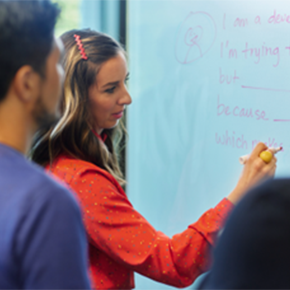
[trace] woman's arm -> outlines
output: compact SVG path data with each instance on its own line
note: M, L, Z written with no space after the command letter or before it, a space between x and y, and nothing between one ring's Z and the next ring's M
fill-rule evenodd
M85 225L91 241L97 248L106 253L109 257L128 268L157 281L179 287L188 286L202 273L208 269L211 263L210 258L210 250L225 219L232 208L232 204L226 199L222 200L216 207L204 213L198 221L190 225L185 231L170 238L153 228L146 219L133 208L122 189L113 183L108 177L93 170L88 170L75 177L71 184L73 188L78 194L83 208Z

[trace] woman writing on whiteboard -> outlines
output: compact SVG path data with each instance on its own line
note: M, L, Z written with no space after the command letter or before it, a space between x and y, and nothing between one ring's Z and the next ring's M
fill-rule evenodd
M170 238L153 228L144 217L133 208L122 188L125 182L119 167L117 155L118 144L114 141L115 135L122 132L121 119L126 105L132 102L126 87L128 73L125 53L121 46L107 35L88 30L73 30L61 36L66 52L63 64L66 73L61 108L62 117L56 125L44 132L40 132L32 152L32 158L70 186L77 195L83 210L84 221L89 239L90 270L93 287L103 289L134 289L134 271L160 282L178 287L184 287L190 285L196 277L210 267L210 250L216 239L218 232L233 206L251 185L266 177L274 176L276 159L267 164L258 157L259 153L268 148L260 142L254 150L245 166L241 177L235 189L214 208L209 210L196 222L188 226L185 231Z

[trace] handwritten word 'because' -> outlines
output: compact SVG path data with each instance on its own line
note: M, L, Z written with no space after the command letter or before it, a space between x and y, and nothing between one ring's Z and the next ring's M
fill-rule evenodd
M266 112L263 110L248 108L242 108L238 106L231 107L226 105L227 104L220 103L220 98L218 94L217 101L217 116L221 116L223 115L228 116L250 118L257 120L262 120L266 121L270 120L266 117Z

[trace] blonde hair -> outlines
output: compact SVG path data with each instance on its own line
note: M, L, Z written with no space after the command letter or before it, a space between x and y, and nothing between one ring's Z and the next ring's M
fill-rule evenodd
M95 82L97 74L102 64L108 60L114 57L120 52L125 53L121 45L107 35L87 29L85 30L74 30L64 33L61 37L65 47L65 56L63 60L63 67L65 71L65 78L61 103L61 118L55 125L37 132L35 139L30 155L32 160L43 166L53 162L60 154L65 153L77 158L90 162L107 171L114 176L122 186L125 182L119 164L118 155L114 148L118 148L125 129L121 121L114 129L104 129L102 133L107 135L105 142L100 141L91 130L92 117L90 113L88 98L88 91L91 85ZM83 60L75 40L74 34L79 35L83 44L88 60Z

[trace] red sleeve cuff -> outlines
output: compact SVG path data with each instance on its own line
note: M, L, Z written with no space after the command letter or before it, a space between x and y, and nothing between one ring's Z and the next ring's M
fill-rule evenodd
M213 245L214 244L219 232L223 227L227 218L231 212L234 206L228 199L224 198L221 202L218 203L218 205L211 209L210 209L201 216L197 222L189 226L189 228L192 228L200 233L209 243Z
M230 214L234 207L233 203L231 202L226 198L225 198L220 202L218 203L214 209L220 217L221 217L225 220L226 220L229 214Z

